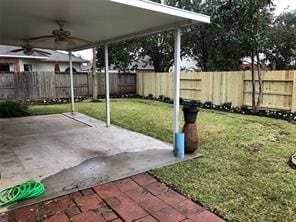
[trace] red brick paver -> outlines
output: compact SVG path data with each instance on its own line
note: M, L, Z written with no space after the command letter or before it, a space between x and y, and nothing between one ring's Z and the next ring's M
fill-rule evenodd
M141 202L149 198L153 197L153 196L150 192L145 189L141 187L139 188L138 188L125 192L130 198L137 202Z
M164 208L159 211L153 212L152 215L154 217L159 221L162 222L178 222L183 220L187 218L180 213L171 207L169 206L165 208Z
M82 211L87 211L91 210L98 209L103 202L101 198L96 194L91 194L93 195L84 196L76 198L74 200L77 204L81 210Z
M77 215L72 218L73 222L105 222L104 218L99 214L98 214L93 211L87 211L89 212L84 212L81 214Z
M187 198L182 195L172 190L169 190L169 191L162 193L158 196L159 198L168 204L173 206L185 200L187 200L185 199Z
M82 193L80 192L75 192L70 194L69 193L69 198L72 199L79 197L83 196L82 195Z
M133 180L141 186L144 186L152 183L157 181L156 179L147 173L141 173L143 174L139 174L131 177Z
M152 193L152 194L157 196L170 190L170 188L164 184L157 181L157 182L152 183L148 185L144 186L146 190L147 190Z
M34 206L30 206L18 209L14 211L14 214L16 221L20 222L32 220L32 219L37 216L36 215L38 210L38 205L32 205Z
M28 222L32 221L59 222L120 222L127 221L144 222L154 222L158 221L163 222L224 222L224 220L211 212L163 184L147 173L143 173L128 178L106 184L100 185L67 195L56 198L52 200L15 210L0 216L0 222Z
M139 185L131 179L129 178L125 178L127 179L120 180L115 182L115 185L123 192L130 190L132 190L140 187L139 186Z
M64 213L60 213L55 215L54 215L50 217L51 218L45 220L44 222L68 222L68 218Z
M69 208L65 211L66 215L70 218L81 213L80 209L77 207L73 207Z
M112 221L118 218L118 217L115 213L111 211L110 213L110 211L108 212L109 211L102 213L103 216L105 220L110 221Z
M193 221L202 222L223 222L225 221L216 215L208 211L204 211L204 212L197 214L191 217L192 222Z
M84 196L91 195L95 193L93 189L89 188L89 189L82 190L81 192Z
M134 222L157 222L157 220L151 216L150 215L143 218L137 220Z
M143 207L145 210L151 213L157 211L158 211L166 207L167 207L167 203L166 205L163 201L156 197L155 196L151 196L151 197L146 199L143 201L139 202L139 205Z
M174 208L178 211L183 215L184 215L190 218L191 217L194 215L195 215L204 211L206 211L206 209L195 203L188 199L185 199L187 200L181 202L174 206Z
M117 186L113 183L109 183L107 184L99 185L95 187L94 188L94 189L98 195L102 198L108 198L117 196L122 194L122 193Z
M124 219L124 221L131 221L147 216L148 214L144 209L139 206L136 202L129 198L126 194L123 194L118 196L106 199L107 204L113 209L120 215L120 217Z

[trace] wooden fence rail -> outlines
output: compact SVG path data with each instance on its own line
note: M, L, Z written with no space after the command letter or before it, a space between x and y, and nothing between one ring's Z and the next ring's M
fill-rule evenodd
M187 73L182 73L181 75L180 94L183 99L190 99L199 100L203 102L210 101L216 104L220 104L231 101L233 106L240 106L244 105L251 106L252 88L251 73L242 71L240 72L209 72ZM261 104L261 108L271 109L286 110L296 112L296 71L272 71L272 72L263 72L263 103ZM173 98L172 77L172 73L137 73L137 94L147 96L150 94L157 97L162 95ZM258 81L256 78L256 86L258 90Z
M70 98L70 76L66 73L62 73L56 74L52 72L17 72L15 73L0 73L0 99L19 99L23 100L28 99L35 99L48 98L52 99L57 98ZM110 90L111 94L119 94L136 93L136 74L128 74L110 73ZM92 75L88 73L76 73L73 75L74 91L75 96L92 96ZM98 76L99 83L98 88L98 95L104 95L105 89L104 73L99 73Z

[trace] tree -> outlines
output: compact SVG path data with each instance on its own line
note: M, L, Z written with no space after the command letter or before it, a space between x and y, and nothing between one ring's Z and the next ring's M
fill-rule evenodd
M226 71L239 70L242 58L251 56L254 69L255 57L260 60L259 52L262 52L267 40L266 35L266 30L270 21L270 5L273 0L210 0L205 3L201 0L167 0L163 3L173 6L197 12L201 12L211 16L211 24L202 25L185 28L182 33L182 49L181 56L188 55L196 59L199 65L203 71ZM116 44L111 46L109 51L110 57L110 64L112 63L121 70L125 70L129 65L131 61L136 61L148 55L150 59L149 63L153 64L156 72L167 72L172 65L174 57L174 35L170 32L165 32L125 43ZM103 49L98 49L98 57L102 59ZM153 0L157 3L161 0ZM99 67L104 64L102 62ZM257 104L253 103L253 107Z
M200 8L205 13L211 15L212 25L193 28L188 41L187 42L188 52L198 60L201 67L206 71L217 71L238 70L240 66L242 58L246 57L251 58L252 74L252 107L254 112L258 112L258 108L262 101L262 88L263 86L260 67L261 62L260 53L263 53L267 47L269 42L268 35L268 30L272 20L272 0L210 0ZM255 60L257 63L257 73L259 81L259 95L256 102Z
M139 56L143 57L147 55L149 56L152 64L153 64L155 72L168 72L172 66L174 62L174 32L167 32L159 34L148 36L138 40L138 44L140 47L139 52ZM200 3L200 1L192 0L166 0L162 2L163 3L172 6L189 10L193 10L195 5ZM182 49L181 55L185 55L184 47L182 45ZM162 0L152 0L155 2L161 3Z
M135 41L126 41L124 42L116 43L108 45L109 64L115 65L114 66L114 68L119 70L121 72L125 72L129 70L131 62L136 60L136 59L138 55L138 49L137 42ZM105 58L104 45L100 45L102 46L97 47L97 67L102 70L105 66Z
M241 44L242 40L240 35L238 35L243 24L238 22L237 19L241 17L241 7L239 7L236 1L224 0L212 0L202 4L196 4L194 10L211 16L211 24L190 27L188 33L184 34L186 49L186 53L195 58L203 71L228 71L239 70L242 58L244 57L245 53L241 48Z
M266 61L269 62L272 69L280 70L295 69L296 67L296 37L295 39L296 33L296 10L289 12L285 12L277 17L272 25L269 30L269 40L270 38L269 46L265 52L266 56Z
M174 61L174 37L173 33L169 32L170 33L163 33L150 36L138 40L139 45L141 45L141 48L139 50L139 55L140 57L149 56L151 64L153 64L155 73L156 72L168 72L170 67L173 65Z
M241 16L240 18L244 18L241 22L238 18L237 24L242 27L239 33L242 37L242 48L245 53L245 55L251 58L252 86L252 108L253 112L258 112L259 107L262 102L263 98L263 87L262 74L260 68L261 64L260 57L260 53L264 52L264 50L267 46L269 42L267 31L271 22L272 18L273 4L273 0L239 0L235 2L240 10ZM256 102L256 91L255 68L255 59L257 62L257 71L259 87L258 88L258 96Z

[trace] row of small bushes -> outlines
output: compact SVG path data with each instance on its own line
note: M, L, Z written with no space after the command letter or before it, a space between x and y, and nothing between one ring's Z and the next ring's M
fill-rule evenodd
M29 99L22 101L23 100L19 100L19 102L24 103L28 105L42 105L59 104L64 104L69 103L71 102L71 98L57 98L53 99L47 98L49 99L43 98L39 99ZM74 98L75 102L81 102L85 100L89 99L89 97L83 96L78 96Z
M201 101L197 100L185 100L182 98L180 98L180 104L183 105L194 102L198 107L207 109L211 109L228 112L241 114L252 115L262 116L291 121L296 121L296 112L281 111L271 110L264 110L264 109L257 111L259 112L254 113L250 107L243 105L245 106L238 107L234 107L231 102L226 102L222 104L218 105L214 104L210 101L209 101L202 103ZM155 100L171 104L175 103L174 102L174 100L168 97L161 95L157 98L155 97L151 94L147 95L149 96L137 96L137 98L147 99L150 100Z
M194 102L198 107L207 109L211 109L228 112L241 114L254 115L269 117L279 119L287 120L296 121L296 112L279 111L271 110L260 110L254 114L250 107L246 106L237 107L233 107L231 102L227 102L219 105L214 104L209 101L203 103L198 100L185 100L182 98L180 98L180 104L183 105ZM29 115L28 109L28 105L39 104L39 105L52 104L63 104L72 102L70 98L57 98L55 99L39 99L35 100L15 101L8 101L0 102L0 117L16 117ZM161 95L158 97L154 97L151 93L147 96L142 96L134 94L122 94L120 95L111 95L110 98L134 98L151 100L155 100L166 103L173 104L174 100L168 97ZM83 97L75 97L75 102L80 102L86 100L93 100L89 97ZM95 103L106 97L104 96L98 96L98 100L94 100Z

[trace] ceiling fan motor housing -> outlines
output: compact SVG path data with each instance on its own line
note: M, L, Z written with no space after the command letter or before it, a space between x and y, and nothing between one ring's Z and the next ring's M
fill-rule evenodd
M53 30L53 33L51 33L55 36L57 37L55 38L60 38L58 39L70 37L71 35L70 31L59 29L61 30Z
M34 51L33 52L33 48L29 47L25 47L23 48L24 50L23 51L25 55L32 55Z

